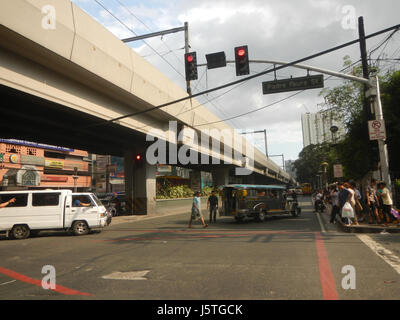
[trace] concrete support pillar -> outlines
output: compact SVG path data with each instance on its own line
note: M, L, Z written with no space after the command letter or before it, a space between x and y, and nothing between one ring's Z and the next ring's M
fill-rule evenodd
M212 174L213 184L214 188L222 185L226 185L229 184L229 168L225 167L221 167L223 168L214 169L212 172Z
M127 210L128 214L137 215L143 215L156 213L156 166L148 164L144 159L145 152L129 151L124 152L125 183L125 191L127 199ZM136 166L135 161L136 155L140 153L143 155L141 166Z

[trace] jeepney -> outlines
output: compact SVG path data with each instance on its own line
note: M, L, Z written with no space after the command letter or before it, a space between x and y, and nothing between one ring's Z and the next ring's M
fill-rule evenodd
M298 204L297 197L288 192L285 186L277 185L256 185L233 184L220 187L220 194L222 205L219 210L219 216L233 216L237 221L241 221L248 217L252 218L259 222L263 221L266 216L275 215L290 214L295 217L299 216L301 213L301 209Z

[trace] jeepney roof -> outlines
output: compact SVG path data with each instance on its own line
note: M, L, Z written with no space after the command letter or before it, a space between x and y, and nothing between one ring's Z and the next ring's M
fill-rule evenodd
M286 186L278 185L259 185L241 184L228 184L230 185L225 185L221 187L223 188L227 188L244 189L277 189L286 190Z

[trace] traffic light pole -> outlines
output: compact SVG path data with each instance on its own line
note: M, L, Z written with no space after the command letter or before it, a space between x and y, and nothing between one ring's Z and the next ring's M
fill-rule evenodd
M185 54L189 53L189 39L188 26L188 22L185 22L184 25L185 43ZM190 80L186 80L187 93L190 95L191 95L191 91Z

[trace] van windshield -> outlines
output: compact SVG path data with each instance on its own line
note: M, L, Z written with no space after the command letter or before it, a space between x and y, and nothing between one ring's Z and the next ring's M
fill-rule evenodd
M97 206L103 206L103 203L99 200L95 194L93 194L91 195Z

